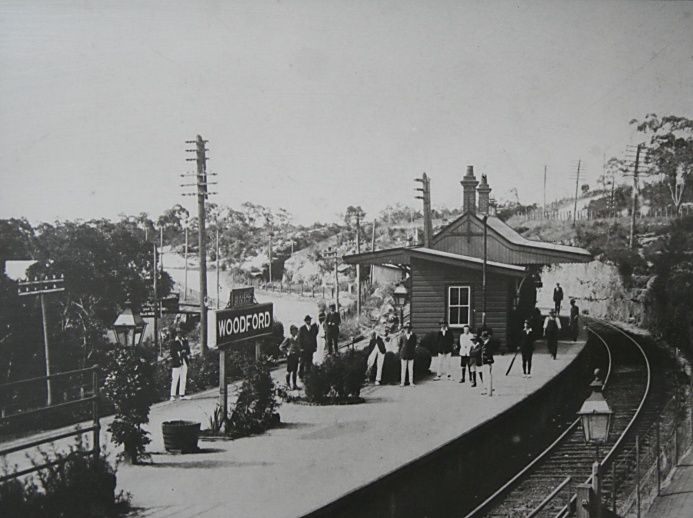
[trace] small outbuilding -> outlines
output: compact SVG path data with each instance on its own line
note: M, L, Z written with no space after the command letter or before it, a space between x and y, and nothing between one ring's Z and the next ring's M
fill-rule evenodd
M463 214L431 238L429 246L402 247L345 256L344 261L349 264L394 266L399 268L410 289L410 319L415 332L421 335L438 330L438 322L443 318L458 334L466 324L473 329L484 327L492 329L496 338L504 345L521 328L521 321L534 315L536 303L536 289L540 284L540 273L543 266L560 263L589 262L593 256L583 248L529 240L523 237L492 213L490 202L490 189L485 174L479 184L471 167L461 181L463 188Z

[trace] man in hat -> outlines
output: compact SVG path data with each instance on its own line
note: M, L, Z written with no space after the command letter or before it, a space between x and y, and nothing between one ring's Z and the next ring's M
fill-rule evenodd
M170 392L170 399L175 401L177 393L183 399L188 399L186 395L187 375L190 352L190 348L187 339L185 338L181 329L176 329L174 333L176 338L170 343L170 353L172 372Z
M553 308L549 313L544 322L543 329L543 334L547 342L547 346L552 357L555 361L557 355L558 339L559 330L561 329L560 319L556 316L556 312Z
M341 318L338 312L336 312L336 305L333 303L329 305L329 312L326 316L325 321L326 336L327 354L334 354L338 353L339 326L341 323Z
M305 374L310 373L313 363L313 355L317 349L317 344L318 326L312 322L312 318L308 314L304 319L304 325L301 326L298 332L297 340L299 344L300 352L300 361L298 374L299 378L303 380Z
M453 343L454 337L445 320L439 321L440 329L436 336L436 347L438 355L438 364L436 380L440 380L445 375L447 379L451 379L450 368L450 360L453 347Z
M414 379L414 367L415 351L417 344L417 336L412 331L411 323L404 323L404 331L399 337L398 346L401 363L401 381L400 386L403 387L405 386L407 371L409 375L409 382L411 386L415 386Z
M561 304L564 297L563 289L561 288L560 283L556 283L556 286L553 291L553 299L555 306L555 310L556 314L560 314Z

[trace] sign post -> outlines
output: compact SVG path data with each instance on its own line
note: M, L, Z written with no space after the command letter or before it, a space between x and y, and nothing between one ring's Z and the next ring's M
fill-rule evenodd
M236 307L232 306L234 300L233 293L228 304L232 307L215 311L214 333L216 345L219 349L219 385L220 397L219 404L222 410L224 421L227 416L228 393L225 361L226 357L226 351L228 347L243 340L259 338L270 334L273 322L273 304L269 303L240 305ZM246 292L238 299L248 300ZM249 300L253 302L254 298L251 290ZM260 356L256 347L256 357Z

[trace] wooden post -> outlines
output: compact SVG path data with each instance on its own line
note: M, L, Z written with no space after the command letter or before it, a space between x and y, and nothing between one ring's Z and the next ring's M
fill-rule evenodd
M483 254L482 277L482 328L485 329L486 325L487 301L487 237L488 231L487 233L488 223L487 225L488 216L484 214L483 223Z
M222 411L222 416L224 421L226 420L227 416L228 392L226 370L226 347L219 347L219 405Z
M43 293L39 293L42 315L42 322L44 338L45 369L47 378L46 382L47 388L47 406L52 405L52 386L50 377L51 373L51 368L48 332L46 311L45 298Z
M185 301L187 300L188 282L188 224L186 220L185 233L185 250L184 254L185 258L185 266L184 289L184 296L183 300Z
M612 510L615 515L616 513L616 498L617 494L616 487L616 462L612 460L612 466L611 464L612 472Z
M92 414L94 430L93 433L93 444L94 458L98 459L100 455L100 423L98 401L99 395L98 371L96 366L93 366L92 377L93 393L94 399L92 403Z
M679 444L678 429L678 420L679 419L675 418L674 425L674 466L678 466L679 462Z
M595 511L594 515L598 518L601 518L601 488L602 484L601 475L600 464L598 460L592 464L592 487L594 494L593 503L592 507ZM598 453L596 458L598 459Z
M153 244L153 288L154 300L153 309L154 313L153 318L153 328L155 349L159 351L159 357L162 357L162 351L158 335L158 275L159 273L158 268L157 253L158 253L155 241Z
M361 307L361 288L360 269L360 265L358 262L356 265L357 289L357 299L356 304L357 316L356 320L358 325L360 323ZM357 223L356 248L357 254L360 254L360 219L362 214L360 210L356 213Z
M576 488L577 492L576 511L576 518L591 518L592 496L591 491L593 490L589 484L578 484Z
M573 226L576 226L577 208L578 189L580 174L581 164L581 160L579 160L578 163L576 179L575 197L574 201L573 222Z
M205 204L208 194L207 183L206 160L206 142L198 135L196 141L197 183L198 215L198 244L199 260L200 322L200 334L201 346L203 353L208 350L207 309L207 262L206 239L206 217Z
M640 518L641 514L640 512L641 506L640 483L640 452L639 435L636 435L636 441L635 445L636 455L635 478L636 500L636 514L637 518Z
M639 159L641 147L640 143L637 147L636 156L633 179L632 204L631 224L630 228L629 243L629 247L632 251L635 245L635 224L637 205L638 174Z
M660 423L658 418L656 422L656 443L657 477L657 496L661 496L661 458L660 451L661 453L660 446Z

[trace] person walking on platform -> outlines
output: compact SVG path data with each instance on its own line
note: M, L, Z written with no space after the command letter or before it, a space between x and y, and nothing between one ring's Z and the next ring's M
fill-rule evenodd
M547 347L553 359L555 360L557 355L558 339L558 335L561 328L560 319L556 316L556 312L554 310L550 310L549 314L544 321L543 334L547 341Z
M447 322L443 320L438 323L442 327L436 336L436 347L438 354L438 364L436 380L440 380L445 374L448 380L452 378L450 372L450 360L452 352L454 339L454 335L449 329Z
M574 342L577 340L579 333L579 309L576 305L576 301L572 298L570 301L570 333L572 341Z
M381 337L377 330L373 330L368 348L369 355L367 361L367 371L372 373L372 369L375 365L376 369L375 385L380 385L382 380L382 376L384 361L386 353L386 347L385 342L390 340L388 328L385 328L383 332L384 337Z
M522 357L522 363L523 377L527 378L531 377L532 359L534 348L534 334L529 321L525 319L523 328L520 335L520 349Z
M338 312L336 312L336 306L333 302L329 307L330 310L325 319L326 340L327 346L326 354L338 354L338 349L339 327L341 323L341 318Z
M485 375L486 380L484 383L484 390L482 391L482 395L487 394L492 397L493 393L493 382L492 367L494 362L493 353L497 346L495 339L493 339L488 331L483 331L481 338L481 355L482 371ZM482 375L482 382L484 377L483 375Z
M401 363L401 381L400 386L404 388L408 371L409 376L409 382L411 386L415 386L414 379L414 367L415 351L417 344L417 338L416 334L412 332L412 328L410 323L406 323L404 326L404 332L399 336L398 345Z
M300 349L300 360L298 374L300 379L303 380L305 375L311 373L313 362L313 355L317 349L317 345L318 325L311 323L312 319L308 314L304 319L304 325L299 329L297 339Z
M290 336L286 338L279 346L280 350L287 356L287 364L286 383L287 387L299 390L300 388L297 384L297 372L300 359L300 346L297 339L298 329L295 325L290 325Z
M464 383L466 370L469 370L470 383L472 380L472 367L470 363L470 356L473 345L474 347L473 335L471 334L469 325L465 325L459 339L460 348L459 352L460 356L461 376L460 383Z
M559 283L557 283L553 291L553 299L555 306L554 308L557 315L560 315L561 304L564 296L563 291Z

